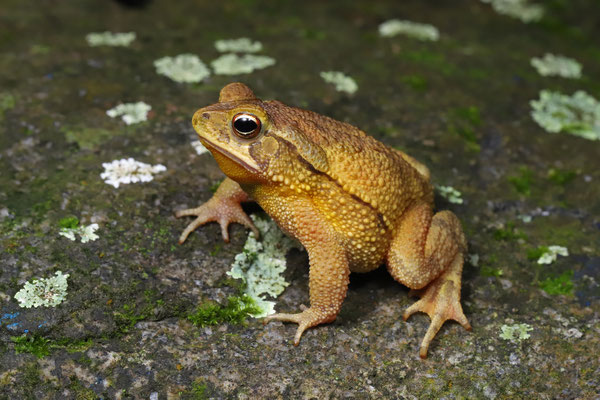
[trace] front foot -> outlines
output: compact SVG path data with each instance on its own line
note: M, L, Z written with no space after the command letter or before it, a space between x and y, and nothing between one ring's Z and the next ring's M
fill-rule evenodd
M259 236L259 232L249 217L243 210L239 202L225 198L218 198L215 196L199 207L190 209L180 210L175 212L175 217L180 218L184 216L196 216L196 219L188 225L179 237L179 244L183 244L191 232L205 223L214 221L219 223L221 228L222 236L225 242L229 242L228 225L233 222L239 223L251 229L257 238Z
M337 317L337 313L333 313L311 307L299 313L292 314L290 313L279 313L268 316L263 320L263 324L267 324L269 322L274 320L297 323L298 327L294 339L294 344L296 347L299 343L302 335L306 329L320 324L334 321Z
M460 282L458 285L451 279L447 279L443 274L421 291L416 291L422 298L404 311L403 318L405 321L413 314L417 312L423 312L428 314L431 319L431 323L421 344L419 355L423 359L427 357L428 348L431 342L445 321L451 319L457 321L467 330L471 331L471 326L465 316L460 303ZM419 292L425 292L420 294Z

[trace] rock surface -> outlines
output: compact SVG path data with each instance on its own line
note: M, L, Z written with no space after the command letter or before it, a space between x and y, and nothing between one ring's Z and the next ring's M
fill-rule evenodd
M592 399L600 397L600 142L569 135L547 133L531 119L529 102L544 88L571 94L579 89L600 98L599 19L596 1L547 1L542 20L527 24L496 12L487 4L475 0L327 2L211 1L144 2L3 0L0 12L0 114L0 399L334 398L542 398ZM187 317L208 300L223 304L240 289L226 274L236 254L242 250L247 231L234 225L230 244L223 244L215 223L197 230L182 247L176 241L187 221L174 219L173 210L193 206L208 199L223 176L210 154L198 155L190 144L196 138L189 120L197 108L215 102L220 88L234 79L246 82L261 98L276 99L355 124L387 144L403 149L429 166L437 185L451 186L462 193L462 205L436 198L438 207L451 209L462 219L472 255L464 270L463 304L474 331L466 332L456 322L444 325L423 362L417 351L430 320L423 314L402 322L401 313L413 301L383 268L365 275L353 275L347 298L337 322L307 331L298 347L290 345L296 326L250 319L242 324L193 325ZM185 53L197 54L206 64L220 56L213 41L248 36L263 43L262 53L277 60L275 65L240 76L211 76L198 83L178 83L156 73L153 60ZM20 308L14 296L27 280L51 276L58 270L69 274L67 300L53 308ZM295 311L308 301L308 262L306 253L294 249L287 253L289 286L277 301L277 309ZM101 180L102 164L126 157L167 168L149 181L112 187ZM583 78L575 80L539 76L529 60L549 52L569 56L583 65ZM394 17L434 25L440 32L439 41L422 41L403 36L379 37L378 25ZM98 240L81 243L58 235L61 220L74 216L84 225L98 223ZM106 111L120 104L142 101L152 106L147 121L130 125L106 115ZM89 32L136 32L130 47L89 46L84 39ZM354 95L338 92L320 78L320 71L342 71L359 83ZM570 252L549 265L536 264L544 246L563 245ZM505 340L502 326L531 326L528 338Z

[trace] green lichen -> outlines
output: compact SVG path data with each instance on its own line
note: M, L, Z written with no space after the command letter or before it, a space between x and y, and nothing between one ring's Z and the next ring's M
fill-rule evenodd
M236 39L218 40L214 43L216 49L220 52L227 53L225 52L236 53L251 53L260 52L263 47L262 43L258 41L252 41L251 39L244 37Z
M539 283L540 287L547 293L551 295L570 295L573 293L574 287L572 280L574 273L571 269L563 272L560 276L556 277L548 277Z
M358 86L354 80L350 77L338 71L325 71L320 73L321 78L326 82L334 85L336 90L341 92L345 92L349 94L352 94L358 90Z
M582 65L575 60L561 55L555 55L550 53L546 53L543 58L539 58L535 57L531 59L530 63L538 72L541 76L557 76L566 78L577 79L581 78Z
M26 308L37 307L41 306L48 307L54 307L60 304L66 299L68 282L67 284L68 273L63 275L61 271L57 271L54 277L47 278L35 279L30 282L26 282L21 290L15 294L14 298L18 301L20 306Z
M528 324L515 324L513 325L501 325L501 332L499 337L505 340L513 342L520 342L530 338L529 332L534 329Z
M192 314L188 315L187 319L197 326L202 327L221 324L222 323L239 324L246 320L249 316L253 316L261 314L262 310L257 305L253 298L247 295L229 297L226 305L222 305L213 303L204 304L198 307Z
M157 73L165 76L177 82L188 83L197 83L210 76L210 71L202 61L196 55L190 54L181 54L175 57L165 57L155 60L154 64Z
M439 38L439 31L434 25L419 23L405 20L391 19L379 25L379 34L383 37L390 37L398 35L403 35L420 40L427 41L437 41Z
M547 90L541 90L539 100L532 100L530 104L532 108L531 115L535 122L547 131L551 133L557 133L561 132L570 134L591 140L600 140L600 102L590 95L583 91L577 91L571 96L565 95L561 93Z
M521 166L519 169L519 175L512 176L508 178L508 180L516 191L521 194L527 196L531 196L531 186L533 182L533 172L529 168L525 166Z
M251 232L244 246L244 251L236 256L231 269L227 274L233 278L242 280L245 286L245 294L254 300L261 310L255 317L262 317L274 312L274 302L266 300L265 294L275 298L281 294L289 284L282 275L286 268L285 256L288 250L294 247L298 247L297 243L283 234L272 220L251 216L261 235L262 240L257 240Z
M229 54L225 54L216 59L211 62L211 65L215 73L219 75L235 75L251 73L255 70L263 69L273 65L276 63L275 59L267 56L261 55L245 54L241 56L231 53Z
M86 40L90 46L94 47L97 46L115 46L126 47L130 45L136 38L136 32L119 33L115 33L108 31L104 32L100 32L90 33L86 35Z

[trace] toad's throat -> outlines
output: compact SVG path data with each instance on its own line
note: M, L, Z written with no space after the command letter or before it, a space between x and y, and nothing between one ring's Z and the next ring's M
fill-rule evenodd
M200 140L203 145L210 151L215 151L238 164L250 172L255 173L259 172L257 169L241 159L237 156L230 152L222 148L205 138L200 136Z

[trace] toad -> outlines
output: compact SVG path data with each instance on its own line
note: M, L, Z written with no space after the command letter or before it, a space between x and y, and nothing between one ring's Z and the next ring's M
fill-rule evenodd
M193 125L202 143L212 154L227 177L210 200L197 208L177 211L175 217L196 216L182 233L179 242L183 243L192 231L211 220L220 223L223 239L228 242L228 225L233 222L243 224L258 235L258 231L240 205L244 201L256 201L287 234L299 240L307 251L310 265L309 276L310 306L299 313L279 313L266 317L265 322L279 320L299 324L293 341L297 345L305 329L335 320L346 296L351 272L362 273L374 270L384 263L394 279L417 293L421 298L403 313L404 320L417 311L430 315L431 323L422 341L419 354L425 359L431 342L445 321L452 318L468 330L472 329L460 305L461 276L467 244L458 218L450 211L433 212L433 191L428 168L407 154L387 146L353 126L310 111L288 106L278 101L262 101L243 83L231 83L221 90L218 103L200 109L193 115Z

